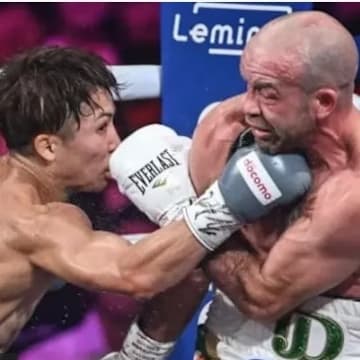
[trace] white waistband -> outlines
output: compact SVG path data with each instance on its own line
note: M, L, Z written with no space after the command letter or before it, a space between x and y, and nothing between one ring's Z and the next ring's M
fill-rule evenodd
M323 296L318 296L310 300L309 300L299 307L299 311L302 311L306 313L310 313L314 312L334 314L340 317L345 317L348 323L356 323L360 328L360 302L352 299L335 298Z

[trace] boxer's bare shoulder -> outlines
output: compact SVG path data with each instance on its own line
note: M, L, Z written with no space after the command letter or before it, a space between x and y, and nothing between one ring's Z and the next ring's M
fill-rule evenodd
M33 178L26 177L7 161L3 161L0 167L0 195L2 202L0 209L0 221L1 225L0 244L11 255L7 257L18 264L22 263L28 277L40 273L48 274L49 277L56 276L80 286L114 290L121 289L119 269L114 266L120 263L121 255L130 245L118 235L101 231L94 231L87 215L78 207L68 203L60 202L47 202L40 195L42 186L38 184ZM20 267L16 265L8 268L16 270ZM12 276L16 275L13 271Z
M18 235L14 247L28 258L31 264L47 272L73 283L89 288L116 290L115 279L119 282L119 291L121 287L119 269L115 265L120 263L121 255L130 245L118 235L102 231L95 231L85 213L77 207L71 204L54 202L43 205L35 205L23 215L17 218L14 227Z
M198 194L202 193L210 184L218 178L221 173L228 158L233 145L238 137L245 129L243 121L244 117L242 109L243 95L238 95L225 100L211 110L202 120L198 125L194 132L189 164L191 177Z
M65 239L61 243L65 245L67 242L66 236L68 232L73 236L75 231L79 234L85 234L91 231L91 224L85 213L79 208L71 204L56 202L45 204L35 204L20 214L13 220L14 228L18 234L17 247L23 252L28 254L33 253L44 246L55 246L59 241L60 236ZM78 241L85 237L80 236Z
M360 243L358 240L358 235L360 231L360 190L358 186L359 180L359 171L348 168L334 173L325 180L319 187L309 194L304 209L304 215L311 221L311 225L310 229L314 228L314 232L319 234L319 246L324 245L329 252L334 245L334 252L350 250L350 256L352 251L355 250L354 246L360 248Z
M73 233L75 232L85 234L92 230L91 224L87 216L80 208L68 203L58 202L46 202L50 200L45 196L41 196L46 188L33 178L28 176L21 170L14 166L9 158L5 156L0 163L0 193L2 204L0 211L0 220L2 227L2 231L0 237L0 242L13 249L18 253L26 256L35 252L43 247L53 245L57 242L60 242L60 238L66 238L66 232ZM67 241L62 239L61 243L66 247ZM79 242L81 238L88 239L84 236L78 238Z

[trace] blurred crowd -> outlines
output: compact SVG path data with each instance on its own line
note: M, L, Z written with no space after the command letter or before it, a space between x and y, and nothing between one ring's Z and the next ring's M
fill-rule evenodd
M75 46L96 52L110 64L160 64L160 3L43 3L0 3L0 63L19 51L45 44ZM36 360L51 356L52 360L63 359L85 360L98 359L100 355L112 350L120 348L129 325L141 309L142 304L129 297L104 293L96 294L59 282L44 298L29 322L10 351L18 354L20 360ZM154 230L155 226L136 210L128 200L117 191L115 184L111 183L102 194L80 194L73 197L72 201L82 207L90 217L95 228L114 231L120 234L146 233ZM118 104L116 125L121 136L125 137L135 129L144 125L160 121L161 105L160 100L136 101ZM360 3L317 3L313 7L330 13L346 25L355 36L360 32ZM6 152L6 146L0 136L0 154Z

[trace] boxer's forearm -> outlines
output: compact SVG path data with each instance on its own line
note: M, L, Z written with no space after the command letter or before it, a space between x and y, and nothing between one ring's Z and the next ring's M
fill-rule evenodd
M141 241L130 247L122 260L121 265L124 274L128 273L130 285L139 290L134 292L137 296L148 298L165 290L182 280L187 274L193 270L196 266L207 253L207 250L199 243L183 221L179 221L159 230L147 236Z
M236 305L239 299L243 299L245 295L243 285L239 274L247 269L247 265L249 260L249 252L239 243L235 239L230 239L215 252L207 256L202 263L202 267L207 276L214 284L218 288L223 291Z
M252 317L258 317L258 313L263 313L264 307L264 303L268 297L267 289L259 279L261 266L261 262L252 254L252 250L247 246L245 240L241 241L237 233L215 252L207 257L201 264L207 276L214 284L219 289L224 292L241 311Z
M158 295L147 303L143 312L138 321L139 326L144 333L154 340L161 342L167 342L174 341L181 333L195 312L202 299L207 291L209 283L202 270L198 269L193 272L177 285Z

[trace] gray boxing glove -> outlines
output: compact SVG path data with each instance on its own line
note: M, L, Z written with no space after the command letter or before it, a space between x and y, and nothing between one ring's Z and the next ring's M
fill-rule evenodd
M196 238L209 250L213 250L218 246L243 224L256 220L268 213L276 206L290 204L306 193L311 184L311 173L304 158L298 154L286 154L270 155L263 152L255 145L237 149L229 160L220 178L200 197L190 206L184 209L184 219Z
M290 204L306 193L310 186L311 182L311 174L304 157L298 154L287 154L271 155L263 152L255 145L241 148L234 153L228 162L222 175L218 181L218 185L221 193L227 206L233 215L242 223L247 223L258 219L267 214L270 210L279 205L286 205Z

